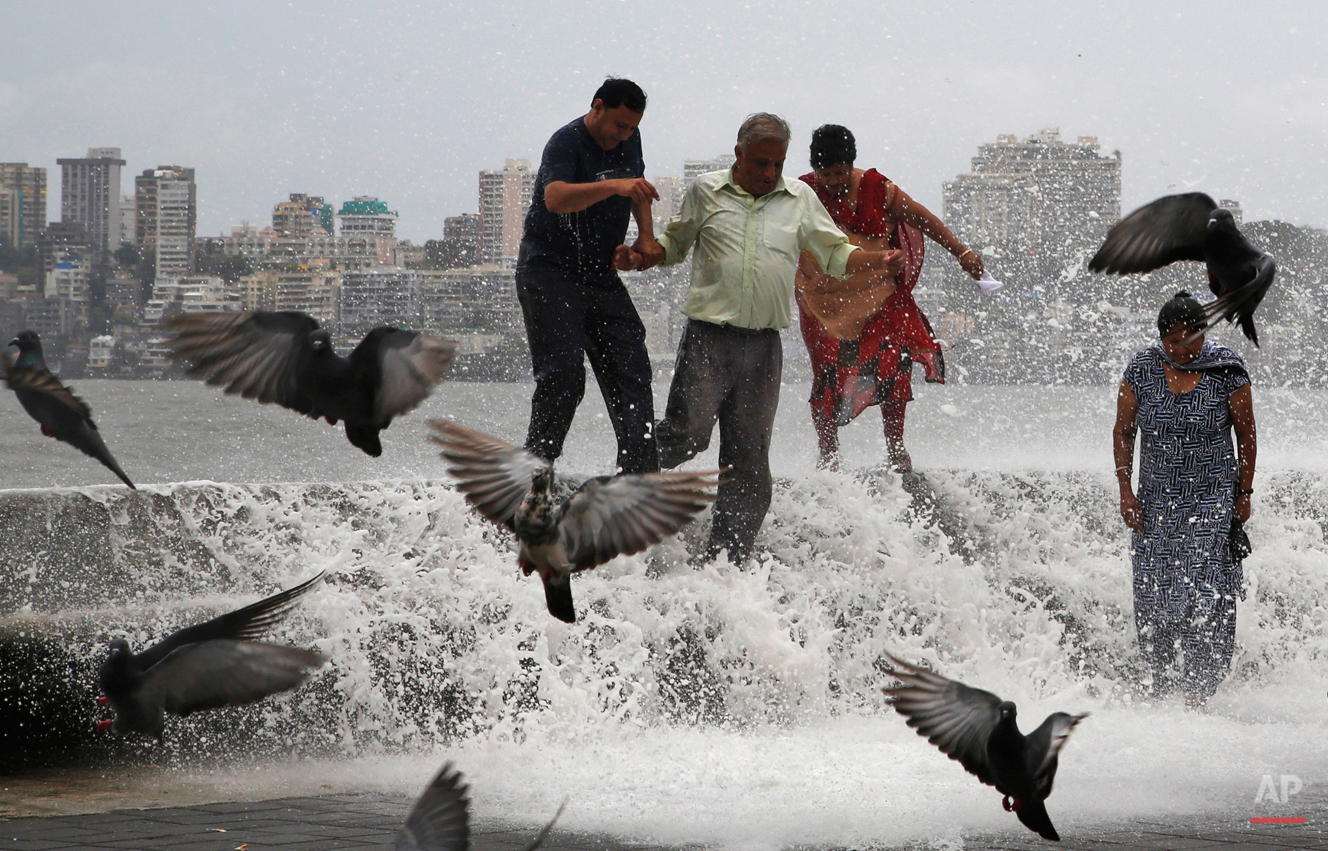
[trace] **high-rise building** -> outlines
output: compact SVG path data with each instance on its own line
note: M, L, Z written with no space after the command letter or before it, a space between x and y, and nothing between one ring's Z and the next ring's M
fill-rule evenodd
M652 206L652 217L657 235L662 232L663 226L667 224L668 220L679 212L686 189L690 182L688 179L671 176L655 177L652 181L661 199Z
M689 160L684 162L683 173L684 187L689 186L696 177L702 174L731 168L736 163L736 157L731 154L723 154L711 160Z
M311 196L301 193L291 193L288 201L275 204L273 211L273 229L283 237L306 238L317 236L332 236L334 210L321 196Z
M136 232L137 225L136 198L133 194L121 196L121 223L120 234L117 244L117 250L122 244L127 243L136 247L138 243Z
M385 203L372 196L357 196L351 200L344 202L338 215L341 220L341 236L349 238L364 238L393 239L398 214L390 210Z
M444 240L455 240L462 243L468 243L478 245L480 226L480 216L476 214L462 214L458 216L444 218Z
M19 248L34 242L46 223L47 197L47 180L46 169L29 167L26 163L0 163L0 241Z
M296 311L308 314L322 325L335 326L340 322L342 277L339 271L276 272L273 296L275 311Z
M136 241L141 255L154 258L157 277L188 275L193 271L197 215L195 169L165 164L145 171L135 179Z
M357 196L351 200L344 202L338 214L341 221L339 234L351 246L363 244L367 252L375 256L379 265L391 264L393 252L397 245L394 227L399 214L390 210L385 203L372 196Z
M86 258L90 264L94 253L92 241L85 226L79 223L53 222L37 233L36 244L37 255L36 262L40 286L44 287L48 275L56 268L57 256L66 257L72 251Z
M85 158L61 158L56 161L62 168L61 205L61 222L82 224L88 230L97 260L116 249L121 232L121 167L125 165L120 148L89 148Z
M479 263L487 265L497 265L509 268L515 265L523 232L525 216L532 199L536 175L527 159L507 159L502 171L481 171L479 177L479 194L478 233Z
M943 185L943 218L957 237L980 252L994 249L1002 256L1025 266L1030 280L1046 280L1076 268L1099 247L1110 227L1120 218L1121 160L1119 150L1108 156L1100 155L1097 137L1081 136L1074 142L1063 142L1056 128L1047 128L1020 141L1013 135L998 135L996 142L981 145L971 171Z
M47 300L57 300L67 303L74 319L86 321L90 302L91 267L89 254L81 246L65 245L55 247L53 268L46 273L44 295Z

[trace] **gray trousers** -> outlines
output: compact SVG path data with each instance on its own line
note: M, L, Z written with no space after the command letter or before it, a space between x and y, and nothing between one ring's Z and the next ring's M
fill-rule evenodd
M747 559L771 501L772 487L769 454L782 372L782 347L777 329L753 330L689 320L679 347L664 419L657 423L655 433L661 467L673 468L708 448L716 420L720 428L719 464L731 469L719 487L707 557L714 559L724 549L736 564Z

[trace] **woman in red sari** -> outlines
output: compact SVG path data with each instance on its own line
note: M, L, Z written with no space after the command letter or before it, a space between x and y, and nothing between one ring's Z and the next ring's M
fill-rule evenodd
M966 273L978 279L984 270L981 255L963 245L936 216L875 170L855 169L856 147L852 132L839 125L824 125L814 132L811 145L812 172L800 178L814 189L832 217L853 243L867 250L899 249L907 256L892 292L888 286L828 293L821 289L830 280L809 252L803 252L798 268L796 293L803 335L812 360L814 380L810 402L822 466L836 466L839 452L838 430L872 404L881 406L889 464L904 471L912 466L902 440L906 404L912 400L911 375L913 362L922 362L927 382L944 383L944 362L940 346L912 294L922 268L925 234L955 256Z

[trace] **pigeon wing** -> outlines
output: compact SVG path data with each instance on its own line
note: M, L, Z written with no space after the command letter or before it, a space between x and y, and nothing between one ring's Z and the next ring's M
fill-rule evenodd
M470 844L468 787L463 783L461 774L449 763L445 764L418 799L395 843L395 851L468 851Z
M375 422L386 422L417 407L439 382L448 369L456 349L456 343L429 335L411 331L397 330L382 337L377 348L381 376L374 403Z
M1236 319L1246 337L1258 346L1257 332L1253 323L1253 314L1269 289L1276 273L1276 264L1272 255L1266 253L1255 263L1256 273L1250 282L1205 305L1204 310L1207 328L1224 319L1229 320Z
M88 405L79 398L54 375L47 370L16 366L11 363L5 367L4 376L10 388L16 391L30 391L42 394L47 398L60 404L91 424L92 412Z
M1206 259L1204 244L1210 213L1218 207L1211 197L1203 193L1188 193L1163 197L1135 210L1111 228L1105 241L1089 263L1090 271L1120 274L1148 272L1182 260L1202 261Z
M173 358L191 361L190 375L208 375L207 384L214 386L225 385L225 392L264 403L273 403L313 416L319 415L306 388L300 386L300 375L311 357L310 336L319 329L318 322L305 313L289 312L207 312L175 314L162 320L162 326L174 334L166 340Z
M1043 754L1038 766L1032 766L1035 776L1040 777L1054 762L1075 726L1086 717L1087 713L1074 715L1058 711L1048 716L1041 725L1027 737L1029 751L1031 755ZM1050 792L1050 777L1046 783Z
M430 420L429 424L435 432L431 439L443 448L441 457L450 462L449 473L458 480L458 489L464 493L467 500L492 522L511 528L515 514L530 491L533 472L548 463L525 451L480 432L462 427L445 420Z
M675 533L715 499L720 471L641 474L597 478L586 481L565 505L559 528L563 546L573 569L581 570L602 564L621 554L635 554Z
M565 799L553 817L537 835L534 840L523 849L523 851L535 851L540 846L550 833L564 810L567 802Z
M273 694L290 690L304 682L311 671L326 663L326 658L312 651L257 642L220 639L183 646L175 650L159 663L145 672L140 699L160 705L173 714L186 715L196 711L253 703Z
M906 723L951 758L957 760L983 783L995 785L992 769L987 757L987 740L1000 719L1000 698L989 692L964 685L886 654L894 667L885 672L903 681L903 686L886 690L890 702L898 712L906 718Z
M147 669L160 662L174 650L190 644L219 639L248 640L260 637L286 614L302 597L324 578L326 572L321 572L305 582L254 603L199 624L176 631L137 656L141 667Z

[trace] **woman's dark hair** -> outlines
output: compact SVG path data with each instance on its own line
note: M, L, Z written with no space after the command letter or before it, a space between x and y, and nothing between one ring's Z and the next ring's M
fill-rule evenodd
M608 77L595 93L592 102L597 99L602 100L605 106L611 110L625 105L631 112L644 113L647 102L647 97L643 90L635 83L627 79L622 78Z
M1178 292L1162 306L1157 319L1160 336L1164 336L1179 325L1183 325L1192 332L1203 330L1206 324L1206 319L1202 305L1184 290Z
M810 163L813 170L818 170L832 165L843 164L851 165L856 159L856 145L854 136L847 128L839 125L825 124L813 131L810 149Z

